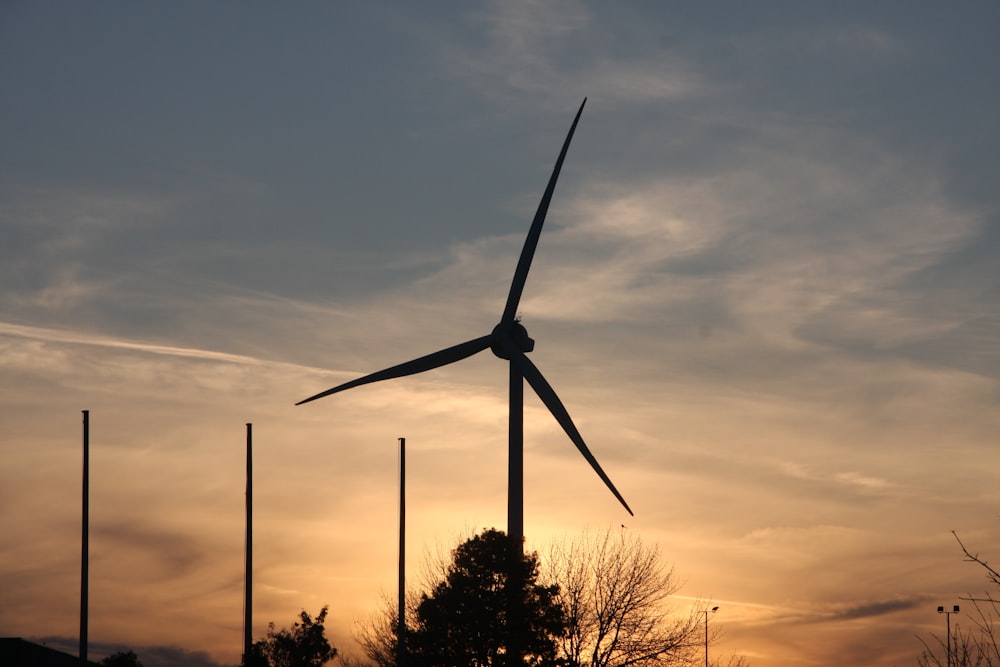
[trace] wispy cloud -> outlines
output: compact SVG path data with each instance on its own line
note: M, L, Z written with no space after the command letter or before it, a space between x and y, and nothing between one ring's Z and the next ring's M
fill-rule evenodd
M642 54L626 53L617 42L627 37L614 34L614 28L602 26L602 17L594 15L588 6L566 2L544 3L526 1L510 3L493 3L467 14L466 19L485 38L477 42L451 43L444 51L444 66L469 87L489 99L500 100L507 108L516 109L519 99L530 95L536 108L564 109L567 98L591 95L602 105L626 105L681 99L696 93L705 85L692 67L669 50L662 48L648 35L635 35L629 46L642 48ZM627 26L617 26L617 30L627 30Z
M866 602L851 606L832 612L825 620L825 622L874 618L909 610L928 602L926 597L916 597L901 599Z
M833 482L862 491L870 491L883 490L891 487L892 483L885 479L867 475L853 471L836 472L831 474L827 473L818 474L808 470L799 463L785 460L781 465L781 470L791 477L814 482Z
M265 363L258 359L242 355L237 355L214 351L146 343L117 339L106 336L23 325L0 321L0 334L41 341L87 345L123 349L162 355L227 362L241 364L254 364Z

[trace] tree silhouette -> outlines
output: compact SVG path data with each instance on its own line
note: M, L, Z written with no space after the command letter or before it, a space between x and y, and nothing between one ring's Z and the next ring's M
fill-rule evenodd
M265 638L253 643L251 655L245 660L246 667L321 667L331 660L337 655L337 651L326 638L324 624L329 607L324 606L314 620L304 609L300 614L300 621L293 624L291 629L276 630L274 622L269 623L268 631Z
M561 624L528 621L545 649L526 652L523 664L601 667L647 667L700 663L705 642L699 609L678 615L669 598L680 588L672 569L665 566L656 547L645 545L632 533L608 530L601 534L582 533L579 537L551 544L540 562L536 553L522 558L518 576L526 583L522 595L529 617L545 618L545 613L562 616ZM507 582L509 547L503 544L504 534L491 529L465 542L452 552L452 560L438 559L425 565L425 594L408 593L406 610L411 656L408 667L509 664L505 642L514 629L506 627L509 598L503 589ZM377 611L367 621L359 623L355 637L367 660L345 659L346 667L396 667L397 617L396 600L385 595ZM747 667L749 661L735 656L726 663L730 667Z
M564 630L564 613L557 601L558 585L544 586L538 583L538 560L536 554L523 554L511 548L506 533L493 529L489 529L461 544L454 550L452 563L447 567L444 579L435 585L430 593L422 595L416 610L416 626L408 635L409 664L424 667L514 667L514 664L547 667L561 664L557 659L557 639ZM507 611L513 607L521 610L514 616Z
M130 650L125 651L118 651L108 656L101 660L100 664L105 667L142 667L142 663L138 659L136 653Z

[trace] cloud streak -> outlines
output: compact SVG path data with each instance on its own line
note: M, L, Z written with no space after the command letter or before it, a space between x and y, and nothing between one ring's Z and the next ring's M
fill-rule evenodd
M0 334L38 341L75 344L104 347L143 352L153 354L225 362L239 364L258 364L262 361L243 355L237 355L213 351L119 340L104 336L91 334L20 325L7 322L0 322Z

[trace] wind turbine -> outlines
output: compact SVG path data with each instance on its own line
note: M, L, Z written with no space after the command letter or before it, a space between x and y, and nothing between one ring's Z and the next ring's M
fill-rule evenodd
M570 143L586 102L585 98L576 115L563 145L533 220L520 255L500 321L489 334L362 377L337 386L300 401L299 405L336 393L374 382L412 375L454 363L487 349L509 363L509 452L508 475L508 535L520 550L523 546L523 380L526 380L600 478L629 513L633 512L588 448L559 397L537 367L525 354L533 350L534 343L517 316L518 306L556 184Z

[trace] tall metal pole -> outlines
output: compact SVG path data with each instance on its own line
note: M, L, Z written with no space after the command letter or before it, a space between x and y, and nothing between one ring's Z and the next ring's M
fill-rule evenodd
M705 667L709 667L709 630L708 623L709 613L715 613L720 608L716 606L708 610L701 610L705 617L705 636L704 640L705 658Z
M405 637L406 633L405 616L405 438L399 437L400 463L399 524L398 585L398 614L397 637L397 667L405 667L406 660Z
M946 616L947 638L947 663L948 667L951 667L952 663L951 641L950 622L950 612Z
M83 410L83 467L82 490L82 543L81 566L81 593L79 647L79 656L81 664L86 665L88 660L88 625L89 539L89 410Z
M245 546L244 615L243 660L243 666L247 665L251 659L252 645L252 423L246 423L246 487Z
M950 626L950 615L953 613L958 613L960 609L959 605L954 605L951 611L946 611L944 606L938 606L937 610L940 615L942 613L946 615L946 626L947 636L946 640L947 662L948 667L951 667L952 663L951 635Z
M709 667L709 644L708 621L708 610L704 610L705 618L705 667Z

